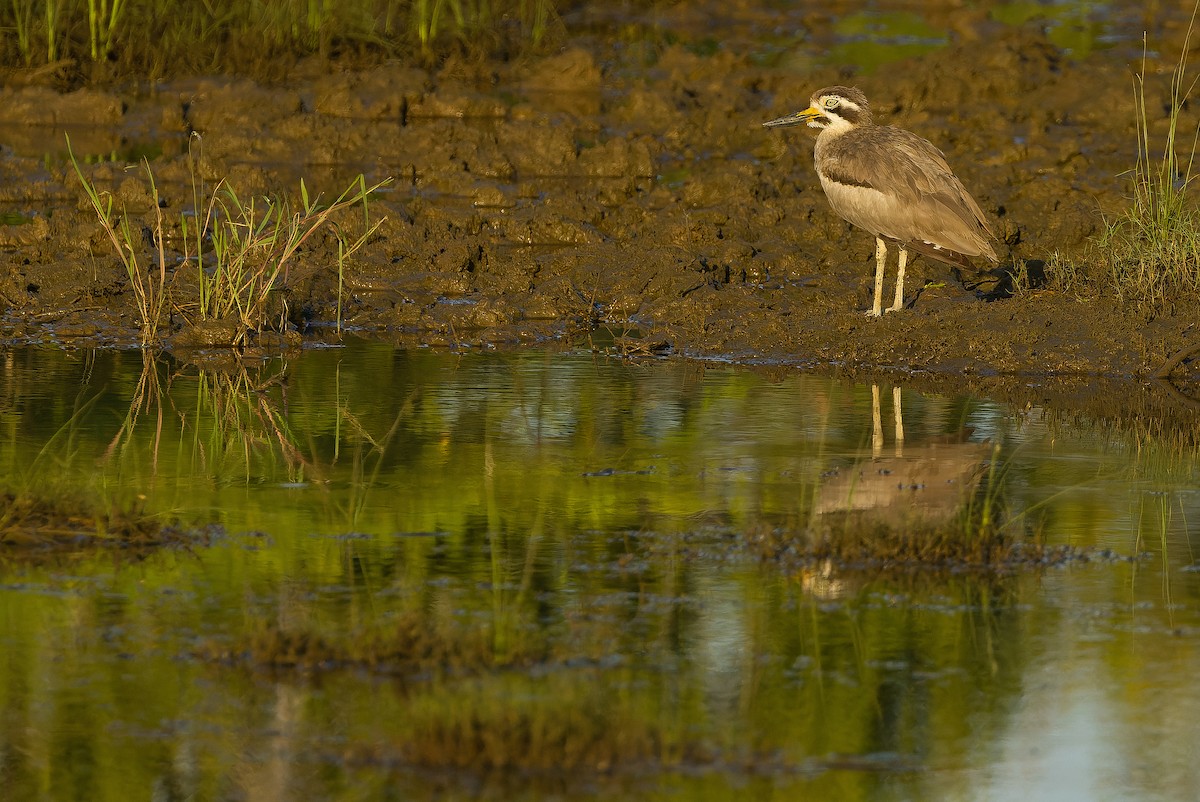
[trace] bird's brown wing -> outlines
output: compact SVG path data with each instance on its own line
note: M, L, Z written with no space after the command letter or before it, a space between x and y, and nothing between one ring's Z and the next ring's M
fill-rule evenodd
M979 206L951 170L942 152L929 142L910 132L890 126L871 126L850 132L838 138L826 153L822 170L831 178L845 184L871 187L914 209L925 210L931 218L961 221L966 231L980 232L989 239L993 236L987 220Z
M910 251L933 259L948 265L970 270L974 268L969 258L960 253L943 248L937 248L927 243L919 241L909 241L905 243L897 243Z

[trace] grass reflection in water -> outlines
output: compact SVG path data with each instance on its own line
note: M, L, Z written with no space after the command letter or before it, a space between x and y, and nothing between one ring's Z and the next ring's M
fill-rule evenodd
M226 533L203 543L118 559L75 538L35 561L21 543L5 541L0 576L0 748L11 788L88 786L90 799L120 799L158 782L207 799L261 792L331 800L381 781L428 799L428 771L458 789L518 775L575 797L601 788L647 799L646 777L721 799L738 797L737 784L698 776L761 777L829 798L879 798L886 780L917 796L945 796L989 746L1002 743L1030 671L1049 653L1048 636L1073 624L1066 609L1040 600L1067 575L1015 568L1013 553L1046 563L1048 545L1111 547L1122 527L1093 508L1088 530L1069 514L1082 457L1055 463L1041 444L1057 424L977 399L919 395L791 373L774 376L676 362L637 364L554 354L450 354L357 345L264 360L181 361L133 353L9 352L0 404L2 465L28 492L64 488L104 509L138 509L145 520ZM1148 567L1116 562L1070 569L1089 587ZM1157 542L1174 544L1189 500L1168 502ZM1175 573L1173 626L1190 620L1188 575ZM979 570L999 556L1006 570Z

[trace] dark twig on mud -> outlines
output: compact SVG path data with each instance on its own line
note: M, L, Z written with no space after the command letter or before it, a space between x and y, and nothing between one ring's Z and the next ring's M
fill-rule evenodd
M1194 408L1200 408L1200 400L1190 396L1174 385L1170 380L1170 375L1174 370L1191 357L1200 351L1200 343L1196 343L1179 350L1165 361L1153 375L1158 384L1176 401L1186 406Z
M1164 379L1168 377L1172 371L1187 359L1187 358L1200 351L1200 342L1181 349L1165 361L1161 367L1152 376L1157 379Z

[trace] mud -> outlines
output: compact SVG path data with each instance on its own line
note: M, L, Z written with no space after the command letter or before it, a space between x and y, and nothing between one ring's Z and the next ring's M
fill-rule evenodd
M1110 291L1083 299L1054 289L1043 268L1056 255L1076 264L1086 263L1104 218L1121 210L1136 152L1133 80L1145 27L1152 42L1146 88L1152 135L1164 132L1169 72L1182 45L1185 16L1151 20L1108 7L1107 46L1084 56L1056 44L1045 20L1009 25L961 8L929 22L947 30L947 45L867 73L819 57L838 15L774 11L739 5L722 13L722 42L711 42L713 19L683 8L666 11L636 39L606 36L620 27L597 11L564 20L577 34L552 55L506 62L450 61L433 70L392 63L353 69L318 61L305 63L282 85L226 76L59 91L50 75L11 76L0 97L0 208L9 224L0 226L0 338L123 346L137 343L137 314L127 278L95 222L65 155L64 132L95 182L148 222L152 196L138 157L147 157L169 216L190 207L189 145L206 182L225 177L240 194L296 192L301 176L312 191L337 194L354 175L396 179L370 206L387 220L344 272L343 330L415 344L497 347L554 340L631 352L917 376L940 389L996 391L1014 400L1134 414L1195 413L1195 370L1186 358L1174 366L1170 387L1147 383L1159 369L1200 340L1195 297L1152 310L1125 302ZM909 267L909 309L869 320L875 242L831 213L815 178L808 130L766 131L760 123L806 105L811 90L832 83L856 83L871 97L878 121L904 126L934 141L994 222L1004 256L1000 269L966 277L922 258ZM283 290L299 340L332 339L337 310L336 242L314 240ZM166 344L219 344L221 337L189 335L183 316L174 316ZM1013 291L1007 272L1027 261L1034 286ZM766 35L787 24L808 37L785 47ZM1199 110L1191 108L1180 129L1194 131Z

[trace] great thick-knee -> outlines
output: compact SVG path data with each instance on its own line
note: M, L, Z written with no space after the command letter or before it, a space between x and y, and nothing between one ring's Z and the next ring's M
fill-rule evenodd
M768 128L803 124L820 129L814 152L816 170L831 207L839 216L873 234L877 238L875 291L871 316L882 315L882 289L888 242L899 247L898 273L894 301L888 312L903 309L903 284L909 250L956 266L969 267L969 257L981 256L994 263L999 261L991 244L992 235L982 210L950 169L942 152L928 141L904 129L874 125L867 98L858 88L835 86L819 90L811 96L809 108L762 124Z

